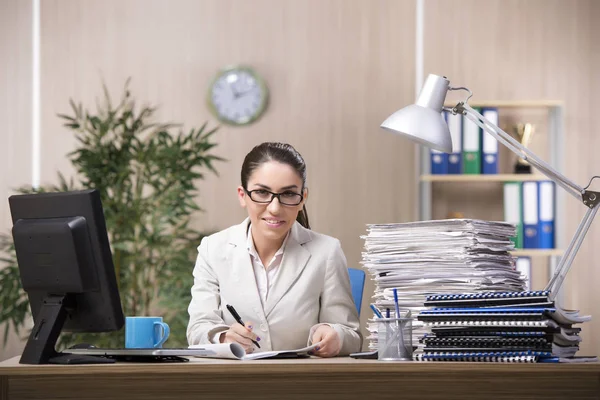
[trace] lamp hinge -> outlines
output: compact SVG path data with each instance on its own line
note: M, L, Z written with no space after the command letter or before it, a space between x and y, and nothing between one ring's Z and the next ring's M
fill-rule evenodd
M584 205L588 206L589 208L593 208L600 203L600 192L591 191L585 190L583 193L582 198Z

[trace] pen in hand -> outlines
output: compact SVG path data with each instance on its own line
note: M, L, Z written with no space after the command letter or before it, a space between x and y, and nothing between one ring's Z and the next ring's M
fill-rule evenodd
M236 322L245 327L245 325L241 318L237 312L234 308L234 307L228 304L227 303L226 307L232 315L236 321ZM252 341L259 349L260 347L260 346L257 341L253 340Z

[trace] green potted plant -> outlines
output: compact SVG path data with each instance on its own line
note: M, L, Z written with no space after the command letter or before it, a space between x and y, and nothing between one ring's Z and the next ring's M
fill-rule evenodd
M91 112L71 100L72 115L58 114L76 138L79 145L68 155L77 173L75 180L68 181L59 173L59 185L35 189L22 187L18 192L27 193L38 191L61 191L96 188L101 194L124 315L161 315L171 328L171 335L167 343L169 347L186 346L187 306L191 297L192 271L198 245L204 234L189 227L194 213L201 211L196 202L198 194L197 183L207 171L216 172L213 163L222 159L213 154L215 129L208 130L205 126L185 132L176 124L155 122L152 117L157 108L150 106L137 107L128 88L128 79L120 102L114 107L105 85L103 101L98 104L96 112ZM22 289L11 235L3 235L0 239L0 262L5 266L0 271L0 304L0 323L5 323L4 344L11 327L20 334L30 314L27 296ZM83 341L104 347L123 347L125 333L121 331L101 334L79 334L63 333L59 341L59 348Z

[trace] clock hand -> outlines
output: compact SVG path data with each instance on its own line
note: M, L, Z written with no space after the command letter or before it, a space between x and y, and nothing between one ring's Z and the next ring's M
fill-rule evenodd
M243 93L239 91L239 81L234 81L236 82L232 82L231 86L230 86L235 99L239 98L242 94Z
M239 92L236 91L233 85L231 85L231 89L234 97L234 99L236 99L240 96Z
M254 90L252 89L248 89L250 90L247 90L243 92L238 92L238 96L235 98L243 97L249 93L250 93Z

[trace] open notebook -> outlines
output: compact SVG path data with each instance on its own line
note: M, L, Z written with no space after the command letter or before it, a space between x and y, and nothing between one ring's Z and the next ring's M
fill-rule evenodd
M249 354L246 353L242 346L236 343L210 344L195 345L189 346L190 349L199 350L204 350L203 353L194 355L195 357L206 358L220 358L229 359L248 360L282 358L298 358L309 357L308 353L318 347L320 343L319 342L309 346L298 349L291 350L271 351L258 352Z

